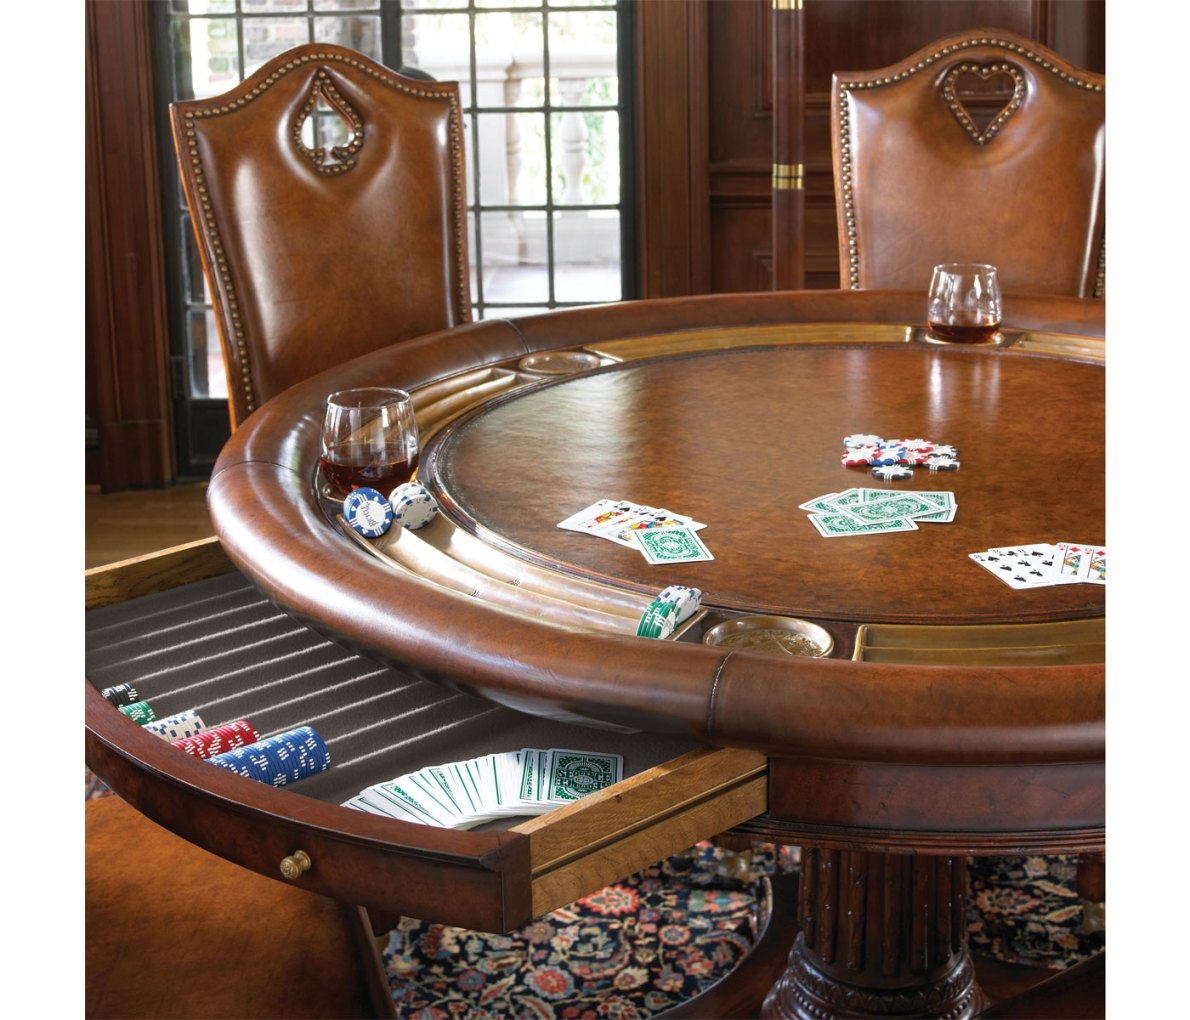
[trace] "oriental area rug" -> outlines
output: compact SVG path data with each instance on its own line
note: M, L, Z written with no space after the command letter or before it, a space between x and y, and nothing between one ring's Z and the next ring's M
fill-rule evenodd
M706 990L734 969L754 944L763 925L764 897L768 877L798 869L798 850L760 842L739 854L706 841L549 914L512 933L495 935L406 918L390 933L382 957L397 1016L411 1020L522 1020L635 1020L659 1014ZM1012 963L1062 970L1103 949L1104 933L1084 933L1076 879L1078 858L1071 856L972 858L968 870L968 931L972 953ZM88 771L87 797L108 796L111 792Z

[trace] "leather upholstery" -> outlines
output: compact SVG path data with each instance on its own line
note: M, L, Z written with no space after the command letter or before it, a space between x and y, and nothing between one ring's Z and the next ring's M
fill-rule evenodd
M428 82L400 75L352 50L328 44L308 44L280 54L231 91L215 98L171 103L171 122L184 190L214 306L228 373L229 403L233 429L263 402L319 371L395 342L463 323L471 318L462 117L457 83ZM342 147L312 148L302 141L301 126L318 104L349 125L350 135Z
M1043 46L1007 31L980 29L946 37L892 66L870 71L840 71L833 75L831 121L842 282L844 287L927 289L934 264L958 261L996 264L1004 292L1104 297L1105 77L1077 69Z

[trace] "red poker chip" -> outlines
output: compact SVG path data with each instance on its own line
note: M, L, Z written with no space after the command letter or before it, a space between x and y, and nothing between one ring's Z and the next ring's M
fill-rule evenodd
M845 450L841 457L841 463L845 466L868 466L879 453L879 447L873 446L863 446Z

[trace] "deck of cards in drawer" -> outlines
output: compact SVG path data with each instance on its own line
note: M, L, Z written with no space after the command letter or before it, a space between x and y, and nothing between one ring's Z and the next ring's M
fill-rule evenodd
M620 781L623 777L623 758L619 755L577 750L525 748L519 751L483 755L469 760L426 767L388 781L375 784L344 803L345 807L421 824L465 830L501 818L538 815Z

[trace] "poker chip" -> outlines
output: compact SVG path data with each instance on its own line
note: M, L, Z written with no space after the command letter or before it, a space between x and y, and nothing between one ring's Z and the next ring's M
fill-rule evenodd
M231 749L207 759L210 763L272 786L284 786L329 769L331 761L329 751L321 736L311 727L303 726L261 739L253 743Z
M843 446L850 449L867 446L878 446L884 441L882 436L871 434L854 434L843 438Z
M917 450L906 448L904 454L901 459L900 463L904 465L922 465L926 463L931 455L931 451L921 450Z
M642 615L637 630L637 636L658 639L665 639L672 635L676 624L677 603L659 598L653 600Z
M865 446L850 447L845 450L841 457L841 463L845 466L867 466L873 462L873 458L877 456L880 448L876 445L863 445Z
M943 457L933 456L928 459L926 466L930 472L959 470L960 462L950 457Z
M948 457L954 459L958 459L958 451L953 445L945 444L940 444L935 446L932 452L935 456L942 457Z
M415 482L408 482L396 487L389 496L393 522L410 530L417 530L429 524L439 511L439 505L433 496L422 484Z
M900 480L912 477L914 474L913 468L907 465L895 464L890 465L876 466L872 468L872 475L877 478L886 481Z
M150 705L147 701L140 701L133 704L119 706L119 711L140 725L154 721L156 717L154 712Z
M676 606L674 624L675 628L683 623L688 619L700 608L702 593L699 589L686 586L672 585L665 588L657 597L657 601L672 602Z
M130 684L122 684L105 688L101 692L101 696L111 704L117 707L134 704L141 700L135 688Z
M176 740L194 736L205 728L203 721L196 710L188 710L181 713L159 720L155 720L145 724L144 729L170 742Z
M899 446L883 445L878 448L876 453L869 462L874 466L885 466L898 464L906 454L905 448Z
M912 439L897 439L889 441L894 445L900 446L911 452L929 452L934 450L936 445L933 441L920 438L914 438Z
M205 759L232 749L256 742L260 738L254 727L247 720L238 720L204 730L192 736L174 740L170 744L196 757Z
M393 511L387 500L375 489L363 487L352 491L346 496L343 503L344 518L353 530L365 537L372 538L383 536L389 529L393 519Z

